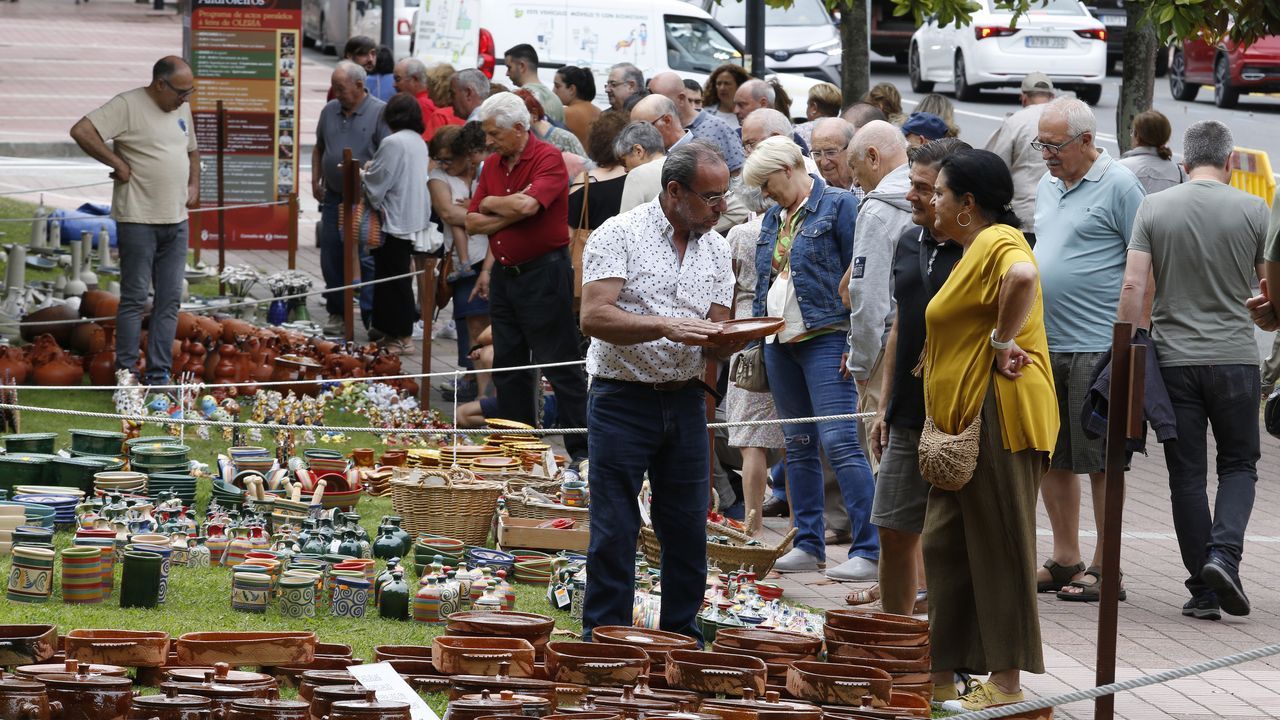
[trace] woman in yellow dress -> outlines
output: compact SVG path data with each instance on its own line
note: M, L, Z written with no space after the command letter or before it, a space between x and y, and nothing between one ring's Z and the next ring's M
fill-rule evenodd
M930 625L934 678L934 699L951 711L969 711L1022 699L1020 672L1044 673L1035 579L1036 508L1039 485L1058 435L1057 402L1049 363L1037 264L1010 205L1014 189L1008 168L999 157L985 150L965 150L941 162L933 199L938 235L955 239L965 249L950 278L927 307L924 368L926 413L940 431L955 436L981 417L981 428L976 468L970 481L958 491L931 490L922 542L930 596ZM990 678L958 697L953 672L990 673Z

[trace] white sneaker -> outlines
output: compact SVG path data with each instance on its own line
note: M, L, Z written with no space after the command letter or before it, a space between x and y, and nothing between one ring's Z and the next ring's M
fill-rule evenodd
M876 562L862 557L854 557L827 571L826 576L830 579L838 581L855 582L875 582L878 578L878 566Z
M344 316L330 314L323 328L324 334L330 336L345 334L345 320Z
M418 341L423 338L423 322L419 319L414 325L411 336L412 340Z
M816 572L826 568L826 562L821 560L797 547L794 548L778 559L772 569L780 573L805 572Z

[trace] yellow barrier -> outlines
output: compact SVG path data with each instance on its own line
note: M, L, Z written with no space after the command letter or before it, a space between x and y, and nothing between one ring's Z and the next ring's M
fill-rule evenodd
M1231 158L1231 186L1262 198L1271 207L1276 195L1277 184L1266 151L1236 147Z

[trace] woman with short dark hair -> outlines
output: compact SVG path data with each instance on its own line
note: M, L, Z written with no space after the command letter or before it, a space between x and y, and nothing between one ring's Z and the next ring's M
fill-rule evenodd
M374 156L365 166L363 174L364 189L369 208L380 216L383 234L381 245L371 249L377 280L410 272L411 253L429 237L431 204L427 192L428 152L421 135L424 129L421 107L412 95L400 93L394 95L383 110L383 119L392 133L382 141ZM410 339L416 317L412 278L404 278L374 285L373 316L372 327L381 333L380 342L394 352L405 355L414 351Z
M1020 672L1044 673L1035 573L1036 513L1039 485L1057 441L1059 423L1057 398L1051 373L1037 263L1012 210L1013 182L1007 166L996 154L983 150L963 150L941 160L933 197L936 233L960 244L964 251L946 282L927 306L923 371L926 420L920 446L922 474L935 485L929 493L922 541L928 590L934 699L951 711L976 711L995 704L1021 701ZM948 435L955 444L937 454L957 460L970 451L977 454L975 470L959 490L941 490L926 457ZM956 670L991 676L959 697L953 678ZM978 437L956 439L967 430Z
M565 127L576 136L584 146L588 146L591 126L601 114L601 109L593 104L596 91L594 76L589 69L575 66L565 66L556 71L552 90L565 107Z

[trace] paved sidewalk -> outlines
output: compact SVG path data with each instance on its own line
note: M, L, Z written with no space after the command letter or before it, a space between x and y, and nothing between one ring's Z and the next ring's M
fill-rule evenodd
M97 0L77 6L70 0L25 0L0 4L0 60L8 71L0 79L0 155L21 155L31 160L0 158L0 192L106 180L105 168L83 159L66 134L76 119L117 92L147 83L151 64L163 54L181 52L182 21L171 13L154 15L148 6L125 0ZM1129 477L1123 557L1129 601L1121 604L1117 675L1121 679L1235 653L1280 640L1280 442L1264 436L1257 498L1243 570L1254 608L1251 616L1214 623L1183 618L1178 611L1185 598L1183 575L1170 518L1163 452L1136 458ZM1280 660L1272 658L1119 696L1116 717L1130 719L1280 718ZM1066 603L1042 594L1041 615L1047 674L1025 677L1030 694L1044 695L1093 686L1097 605ZM308 146L334 60L306 49L303 60L301 126ZM829 582L821 575L790 576L782 580L789 598L823 608L842 607L844 595L856 586ZM315 201L303 198L298 266L319 278L318 253L314 246ZM109 202L109 185L46 194L48 203L70 209L86 201ZM283 252L232 252L229 263L249 263L267 272L285 267ZM438 339L433 345L433 369L447 371L457 366L454 341ZM1091 704L1083 703L1057 709L1059 718L1091 718ZM1041 514L1040 556L1049 553L1048 522ZM405 368L417 372L421 358L407 356ZM6 224L11 240L23 238L16 225ZM770 531L775 539L784 522L770 520ZM312 316L324 318L319 302L312 301ZM1081 525L1090 533L1094 527L1087 511ZM831 559L842 558L845 548L831 548ZM306 161L299 186L308 187ZM37 194L17 196L35 202Z

